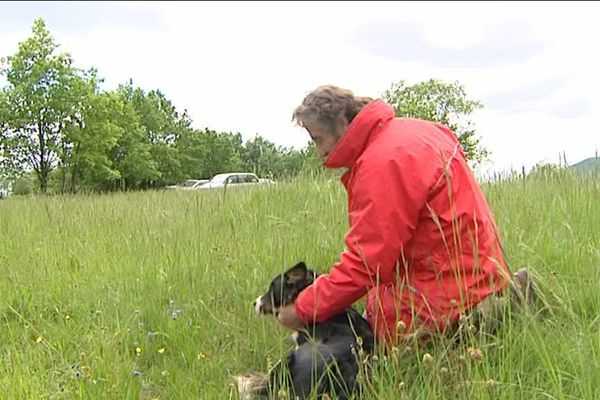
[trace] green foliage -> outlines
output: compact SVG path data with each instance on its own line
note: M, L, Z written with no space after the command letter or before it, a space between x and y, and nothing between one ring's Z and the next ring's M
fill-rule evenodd
M92 93L86 108L82 116L81 124L72 128L69 135L74 144L70 161L71 191L74 191L78 184L86 188L97 188L107 186L120 179L122 175L111 158L110 151L116 147L120 138L124 135L124 128L119 125L119 118L122 114L124 103L122 96L113 92Z
M409 86L403 81L395 83L383 94L383 98L394 107L397 116L402 117L416 118L440 123L448 127L457 135L467 159L477 163L485 160L488 155L488 151L481 147L480 142L472 123L465 118L470 114L483 106L480 102L467 99L464 87L457 82L451 83L446 83L439 80L432 79Z
M35 177L31 176L31 174L24 174L13 182L12 188L13 194L18 195L28 195L34 193L36 188L36 181Z
M72 61L68 53L55 54L57 45L41 19L35 19L31 37L19 44L17 53L2 60L1 72L6 78L8 86L2 90L0 114L4 158L14 167L29 168L34 170L38 178L41 192L46 192L49 173L63 158L69 146L65 133L66 129L74 123L81 111L83 90L85 77L71 65Z
M255 173L261 176L276 177L292 177L297 175L302 171L305 166L305 162L310 157L309 148L300 151L277 146L271 142L266 140L259 136L256 137L246 142L242 152L242 161L244 169Z

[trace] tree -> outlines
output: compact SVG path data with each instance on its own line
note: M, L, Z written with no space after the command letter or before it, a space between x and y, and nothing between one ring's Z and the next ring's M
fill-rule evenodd
M483 161L487 158L489 152L480 145L480 138L476 137L476 132L471 121L467 121L466 117L483 106L480 102L467 99L464 87L457 82L451 83L445 83L439 80L432 79L409 86L403 81L392 84L391 88L384 92L383 99L393 106L397 116L423 119L440 123L451 129L456 135L467 158L475 163Z
M124 134L124 128L119 125L119 117L124 107L124 99L117 92L103 92L101 93L91 93L79 124L68 131L68 136L74 145L71 153L69 166L71 190L75 190L79 187L84 187L90 189L100 189L110 187L123 177L110 156L111 152L117 145L120 139Z
M240 170L242 166L241 158L239 152L242 141L240 134L224 133L225 132L218 133L209 129L205 129L207 141L208 153L205 162L204 176L211 177L219 173L234 172Z
M260 176L275 175L280 175L278 169L278 163L281 159L282 154L280 153L275 144L257 135L253 139L246 142L242 152L242 161L244 170L253 172Z
M183 178L183 174L179 152L175 144L180 136L191 131L191 121L186 111L178 113L170 100L159 90L153 90L147 93L140 88L134 88L130 85L122 85L120 90L131 103L140 120L141 125L145 131L145 135L150 144L152 157L157 162L160 179L154 183L157 187L169 183L173 183Z
M75 192L81 177L79 173L85 164L83 160L98 160L105 159L106 144L114 141L112 134L113 130L105 125L110 119L110 111L106 109L106 100L104 94L99 92L98 84L102 80L98 78L96 69L91 69L81 75L73 75L69 87L72 104L72 111L69 123L64 126L61 139L61 147L58 154L59 158L57 169L58 183L52 185L56 191L63 193L67 191ZM99 175L106 172L106 163L103 165L98 163L93 165Z
M151 187L153 182L162 178L156 161L152 155L152 144L138 114L126 91L121 86L116 92L119 99L117 108L112 117L112 121L121 131L116 144L109 152L109 157L121 177L121 189L137 189Z
M43 19L35 19L32 31L32 36L19 44L17 54L1 59L0 73L6 77L9 86L2 89L2 105L0 115L4 163L10 163L14 169L33 170L36 174L41 192L46 193L49 174L63 158L69 146L64 135L68 126L75 123L76 115L80 113L82 89L84 86L80 72L73 67L70 55L66 53L54 54L58 46L46 28Z

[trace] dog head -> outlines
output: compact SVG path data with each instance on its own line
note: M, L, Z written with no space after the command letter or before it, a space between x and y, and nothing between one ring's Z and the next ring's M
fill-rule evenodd
M272 280L267 291L255 300L254 305L256 312L260 314L272 314L277 315L280 308L293 303L296 299L301 291L314 282L318 275L315 271L308 269L304 262L300 262L285 272L279 275Z

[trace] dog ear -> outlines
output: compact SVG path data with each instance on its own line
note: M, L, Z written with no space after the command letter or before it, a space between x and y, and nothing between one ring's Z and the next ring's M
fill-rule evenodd
M297 283L306 279L307 272L307 268L305 263L301 261L291 268L285 273L286 281L289 284L294 285Z

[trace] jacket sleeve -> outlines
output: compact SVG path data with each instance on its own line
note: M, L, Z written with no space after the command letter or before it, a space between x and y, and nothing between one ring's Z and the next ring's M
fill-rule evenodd
M329 274L322 275L316 282L301 293L296 302L296 310L300 318L305 322L322 322L341 312L363 296L372 287L392 281L395 277L397 262L401 263L403 246L410 240L415 229L422 209L425 205L433 174L424 170L424 168L434 169L421 162L423 155L408 154L399 159L392 157L381 157L364 162L357 168L351 184L349 211L350 228L345 238L346 248Z

